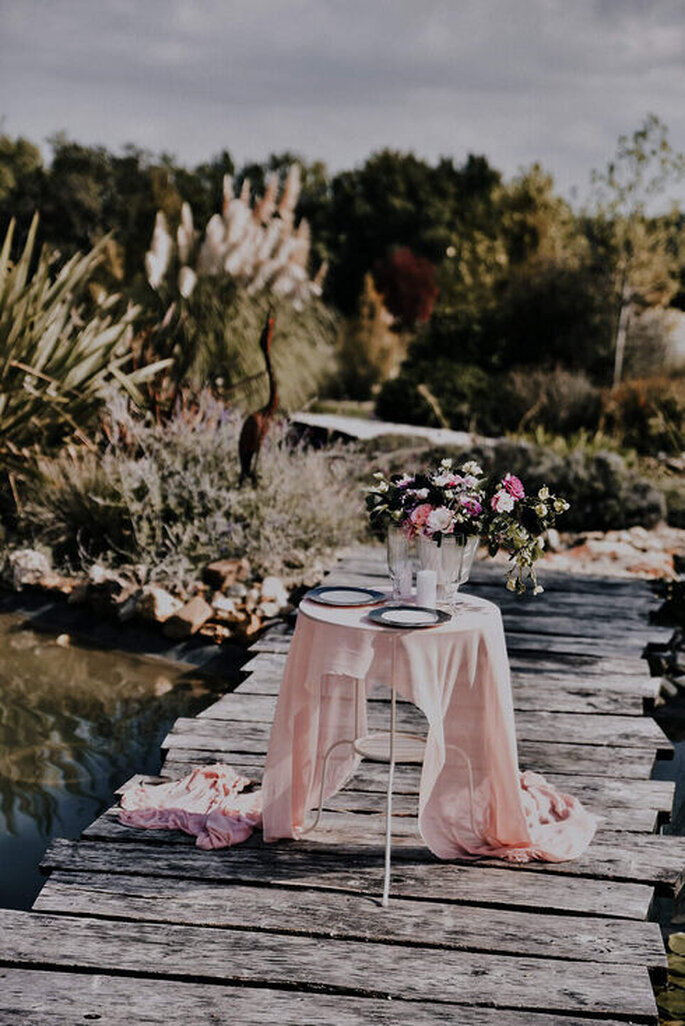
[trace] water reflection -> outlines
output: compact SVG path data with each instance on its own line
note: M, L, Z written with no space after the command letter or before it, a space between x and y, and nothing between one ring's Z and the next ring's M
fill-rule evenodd
M68 644L61 639L23 629L15 617L0 614L0 907L29 908L42 882L36 866L50 838L54 836L74 837L110 803L112 792L135 771L157 773L160 763L159 745L175 717L195 714L213 698L208 683L125 654L96 651Z

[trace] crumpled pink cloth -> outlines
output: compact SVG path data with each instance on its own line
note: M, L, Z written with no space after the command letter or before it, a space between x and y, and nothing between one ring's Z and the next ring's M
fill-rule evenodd
M213 765L198 767L182 779L160 784L143 784L125 791L121 798L120 822L128 826L149 829L179 829L196 837L198 848L211 849L229 846L246 840L261 823L261 789L245 792L245 788L253 782L237 773L229 766L218 763Z

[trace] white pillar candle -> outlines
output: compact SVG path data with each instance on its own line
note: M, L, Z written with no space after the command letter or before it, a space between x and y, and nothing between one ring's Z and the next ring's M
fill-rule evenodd
M436 607L437 583L437 576L435 571L429 570L420 570L417 574L417 578L416 601L418 606L426 607L432 609Z

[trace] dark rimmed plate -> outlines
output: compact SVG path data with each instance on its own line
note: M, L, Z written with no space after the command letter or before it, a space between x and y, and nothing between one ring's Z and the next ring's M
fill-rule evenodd
M372 589L341 585L339 586L320 586L308 591L305 597L323 605L351 607L369 605L376 605L387 598L385 593Z
M367 615L370 620L383 626L408 629L432 627L448 622L453 617L445 611L412 605L395 605L373 610Z

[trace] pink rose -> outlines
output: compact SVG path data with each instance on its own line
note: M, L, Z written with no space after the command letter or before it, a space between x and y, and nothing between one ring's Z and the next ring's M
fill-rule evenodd
M522 499L525 495L525 491L522 483L519 478L511 474L507 474L502 482L503 487L507 490L507 492L517 500Z
M471 516L478 516L482 511L482 505L478 500L471 498L465 498L460 501L462 506Z
M433 510L433 507L427 503L423 503L413 509L409 517L412 524L417 531L420 531L425 525L429 516Z

